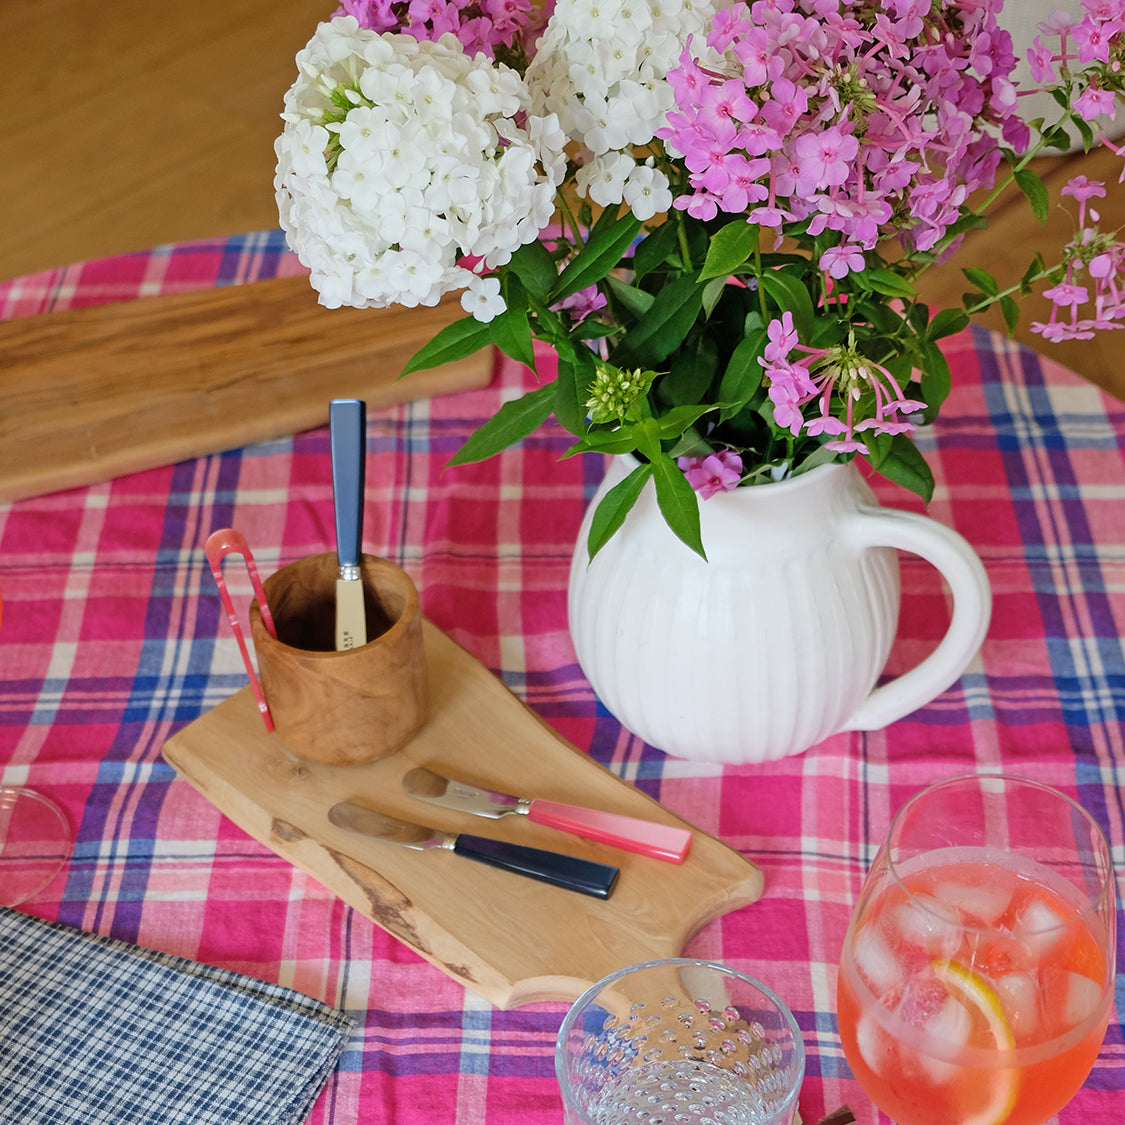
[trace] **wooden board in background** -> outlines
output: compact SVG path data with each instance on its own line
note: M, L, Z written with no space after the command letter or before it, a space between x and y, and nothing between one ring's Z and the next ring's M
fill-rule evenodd
M456 296L434 308L324 309L304 275L18 318L0 325L0 502L21 499L298 432L327 423L330 399L349 396L366 400L369 410L489 383L494 355L488 348L460 362L397 379L407 360L443 326L465 315Z
M405 795L401 777L415 765L428 765L465 780L525 796L549 798L678 825L685 822L562 739L479 662L428 621L425 634L431 698L425 727L404 750L369 767L331 768L299 761L276 735L267 733L247 687L167 740L162 753L179 774L249 834L303 870L453 978L502 1008L544 1000L572 1001L601 976L633 962L679 955L690 935L708 920L756 901L762 895L762 871L742 855L697 829L685 863L676 865L593 842L513 816L493 821L438 808ZM610 899L602 901L482 865L445 850L414 851L358 836L331 825L326 814L333 803L347 798L442 830L487 835L614 864L622 870Z

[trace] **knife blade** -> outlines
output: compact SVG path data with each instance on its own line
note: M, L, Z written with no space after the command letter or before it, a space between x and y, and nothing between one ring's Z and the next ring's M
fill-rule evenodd
M365 403L356 399L336 399L330 403L330 440L335 524L339 573L336 584L336 606L335 637L337 652L365 645L367 638L363 586L360 568L365 477Z
M421 851L436 847L446 849L471 860L597 898L608 899L617 881L619 868L577 857L511 843L506 841L460 833L449 833L387 815L355 802L345 801L332 806L327 814L331 823L348 831L394 845Z
M448 777L424 767L416 767L403 777L403 788L410 795L438 806L492 819L511 814L524 815L534 822L651 857L678 864L684 861L692 840L692 831L641 819L538 798L519 797L473 785Z

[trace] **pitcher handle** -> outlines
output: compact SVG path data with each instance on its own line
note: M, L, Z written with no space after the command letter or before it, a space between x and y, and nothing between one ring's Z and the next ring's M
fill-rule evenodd
M933 565L949 584L953 602L950 625L937 647L917 667L874 689L840 730L879 730L931 701L959 678L979 650L988 629L991 613L991 591L985 570L977 554L959 533L928 517L911 512L877 507L863 507L848 521L845 535L855 548L889 547L913 553Z

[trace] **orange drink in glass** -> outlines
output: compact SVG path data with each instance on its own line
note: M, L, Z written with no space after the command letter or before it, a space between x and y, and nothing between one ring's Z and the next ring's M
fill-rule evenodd
M965 777L943 782L918 794L899 811L866 879L845 940L838 979L837 1010L843 1048L855 1077L874 1103L900 1125L1042 1125L1076 1094L1097 1058L1113 1004L1115 903L1109 849L1102 832L1086 811L1053 788L1012 777Z

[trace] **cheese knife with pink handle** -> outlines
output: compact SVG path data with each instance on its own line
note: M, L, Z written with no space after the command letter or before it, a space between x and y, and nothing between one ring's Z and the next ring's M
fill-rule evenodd
M495 819L509 814L524 815L536 823L560 829L569 833L672 863L683 863L689 849L692 835L689 830L636 818L538 798L517 797L448 778L430 769L419 767L409 771L403 779L403 789L412 796L438 806L474 815Z

